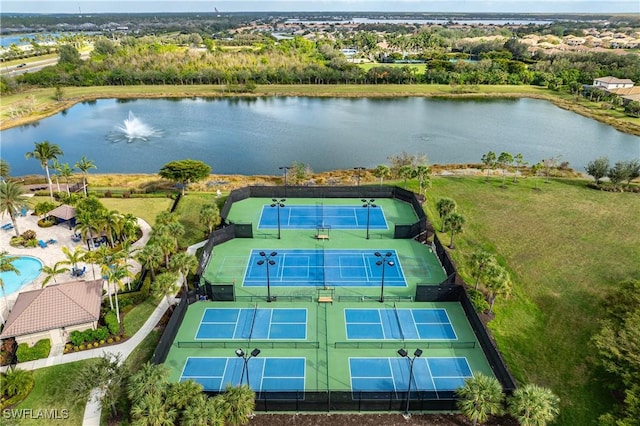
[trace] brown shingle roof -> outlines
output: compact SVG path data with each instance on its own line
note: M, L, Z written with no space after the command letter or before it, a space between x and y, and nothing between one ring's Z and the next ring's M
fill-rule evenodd
M629 84L633 84L633 81L629 79L619 79L615 77L610 76L606 76L608 77L596 78L595 81L606 83Z
M13 309L10 314L0 338L20 336L80 324L97 321L99 317L102 295L102 280L94 281L78 281L48 286L42 289L25 292L19 294Z
M68 220L74 218L76 215L76 208L69 205L64 204L52 210L47 213L47 215L56 217L63 220Z

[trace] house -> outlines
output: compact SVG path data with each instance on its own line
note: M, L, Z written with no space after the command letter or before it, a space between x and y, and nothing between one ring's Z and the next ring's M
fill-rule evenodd
M76 330L97 329L102 298L103 283L101 279L93 281L77 281L51 285L35 290L20 293L0 335L0 339L15 337L17 344L26 343L31 346L41 339L50 339L52 345L63 344L67 341L70 333Z
M593 83L593 87L597 88L601 88L607 90L634 87L634 82L629 79L620 79L610 76L606 76L608 77L603 77L594 79Z

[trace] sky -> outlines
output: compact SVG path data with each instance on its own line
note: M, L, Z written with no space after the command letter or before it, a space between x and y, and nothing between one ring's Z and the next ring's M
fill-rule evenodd
M0 0L0 13L79 13L86 14L120 12L214 12L216 7L220 13L228 12L329 11L358 11L405 12L457 12L468 13L478 12L511 13L640 13L640 0L460 0L390 0L386 1L372 0L282 0L278 1L264 0L225 0L221 1L209 0L125 0L105 1L83 0Z

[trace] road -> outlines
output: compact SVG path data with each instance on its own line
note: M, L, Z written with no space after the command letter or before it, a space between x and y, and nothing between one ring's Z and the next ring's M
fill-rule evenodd
M56 57L27 62L24 62L25 66L20 66L20 63L15 65L10 66L6 65L0 69L0 74L8 76L13 77L24 74L30 72L35 72L40 70L48 66L56 65L59 59L56 55ZM90 53L81 53L81 59L84 60L88 59Z

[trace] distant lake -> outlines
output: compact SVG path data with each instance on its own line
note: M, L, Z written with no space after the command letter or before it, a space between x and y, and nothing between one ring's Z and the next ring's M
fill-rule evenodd
M358 98L265 97L261 98L199 98L177 99L102 100L78 104L66 111L32 124L6 130L0 133L2 159L9 161L12 175L43 174L37 161L24 159L24 154L34 149L34 142L46 140L59 145L65 154L61 161L73 164L83 155L95 161L98 173L156 173L163 164L173 160L189 158L202 160L211 166L214 174L279 174L278 167L295 161L308 163L314 171L369 167L388 162L387 157L403 152L427 154L431 163L477 163L487 151L520 153L531 164L550 157L558 157L578 171L583 171L586 163L600 156L608 156L612 162L640 158L640 137L626 134L598 122L559 108L546 101L531 99L446 100L414 97L386 99ZM127 139L125 130L140 133L146 138Z

